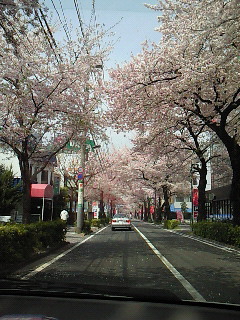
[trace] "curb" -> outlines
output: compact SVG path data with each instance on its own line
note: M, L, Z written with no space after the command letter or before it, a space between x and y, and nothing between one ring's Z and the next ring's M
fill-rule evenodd
M184 230L178 227L174 229L164 229L162 226L162 225L152 223L144 222L146 223L157 226L157 227L161 227L162 230L165 230L169 232L177 234L181 236L184 236L188 238L196 241L200 241L206 244L212 245L220 249L237 254L238 255L240 255L240 248L238 247L229 245L225 243L216 241L211 239L201 237L193 234L190 225L179 225L182 226L188 226L189 228L189 230Z

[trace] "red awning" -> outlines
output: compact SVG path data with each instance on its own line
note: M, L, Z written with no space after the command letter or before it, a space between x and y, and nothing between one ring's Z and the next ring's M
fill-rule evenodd
M47 184L32 184L31 187L31 197L36 198L48 198L52 199L53 197L53 187L51 185Z

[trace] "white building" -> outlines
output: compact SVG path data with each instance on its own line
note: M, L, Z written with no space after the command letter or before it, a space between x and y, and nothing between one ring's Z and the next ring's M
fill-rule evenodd
M36 196L33 196L33 204L37 207L33 210L36 211L37 220L43 219L44 215L47 210L47 208L51 206L51 213L53 209L53 194L59 194L59 176L54 173L54 164L50 162L43 171L37 174L36 181L32 181L32 190L36 185L36 189L42 189L37 197L36 194L39 192L35 190L33 193ZM19 164L17 156L13 152L9 151L1 150L0 153L0 164L4 165L7 169L12 168L13 174L15 179L19 181L21 180L21 173ZM22 213L22 207L20 202L12 214L12 219L21 221ZM41 192L44 196L44 188L40 188L40 184L41 186L46 185L46 192L48 189L48 195L50 187L52 187L51 198L45 198L40 195ZM39 164L30 161L30 174L32 174L39 168ZM46 202L49 200L50 204Z

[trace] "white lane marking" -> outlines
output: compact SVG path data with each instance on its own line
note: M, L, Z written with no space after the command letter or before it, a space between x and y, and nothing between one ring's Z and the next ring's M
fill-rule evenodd
M165 229L166 231L171 232L184 237L194 240L199 242L216 248L227 252L234 253L238 255L240 255L240 251L236 249L232 248L224 247L224 245L218 244L216 244L212 243L210 239L209 240L199 239L195 237L190 235L186 235L180 232L173 230L169 230Z
M195 300L201 302L206 302L206 301L200 293L191 285L189 281L184 278L180 273L159 251L137 227L134 226L135 229L145 241L152 250L161 261L168 269L174 276L182 285L193 298Z
M29 279L38 273L42 271L53 263L55 262L66 255L67 254L75 249L79 246L81 245L92 238L97 234L101 232L109 226L106 226L98 231L94 234L85 239L81 242L78 243L69 249L60 254L51 260L41 265L34 270L25 275L26 276L21 277L21 280L27 280Z

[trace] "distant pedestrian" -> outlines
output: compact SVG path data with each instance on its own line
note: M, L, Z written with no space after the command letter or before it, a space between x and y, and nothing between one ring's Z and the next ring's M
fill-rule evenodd
M69 215L67 210L63 209L60 214L60 216L61 220L65 221L67 224L67 220L69 217Z

